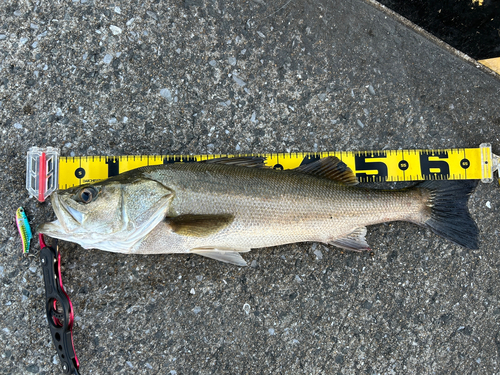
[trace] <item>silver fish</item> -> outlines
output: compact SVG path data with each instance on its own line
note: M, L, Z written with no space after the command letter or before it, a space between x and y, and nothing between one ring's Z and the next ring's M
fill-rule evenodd
M85 185L53 193L52 204L57 217L56 221L42 225L40 232L53 237L78 243L83 247L123 253L146 254L171 253L193 253L241 266L246 265L240 253L259 248L299 242L316 241L355 251L370 250L365 238L367 225L393 221L407 221L429 228L438 234L464 247L478 248L478 229L468 211L467 202L478 181L428 181L409 189L387 191L359 188L354 173L336 157L328 157L292 170L282 171L264 168L263 158L231 158L225 158L204 162L143 167L92 185Z

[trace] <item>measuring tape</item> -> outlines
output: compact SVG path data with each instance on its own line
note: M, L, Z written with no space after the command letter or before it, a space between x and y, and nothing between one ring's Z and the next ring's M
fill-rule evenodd
M431 180L459 180L476 179L487 183L493 181L493 174L499 167L499 157L492 153L490 144L484 143L478 148L469 148L397 150L367 151L352 151L280 153L247 154L231 155L155 155L95 156L68 157L60 156L58 149L50 147L44 148L33 147L27 153L27 178L26 185L29 192L43 202L55 189L64 189L88 183L94 183L130 170L144 166L167 164L181 162L195 162L223 157L242 156L257 156L265 158L265 164L271 168L283 170L292 169L328 156L335 156L341 160L353 171L360 182L385 182Z

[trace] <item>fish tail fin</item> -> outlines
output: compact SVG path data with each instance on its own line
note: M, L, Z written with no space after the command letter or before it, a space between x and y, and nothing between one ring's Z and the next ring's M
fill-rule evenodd
M457 244L470 249L478 249L479 245L479 229L470 214L467 206L469 197L474 191L478 182L475 180L468 180L464 181L427 181L417 186L420 188L429 190L430 194L430 198L428 204L431 210L430 218L422 224L437 234Z

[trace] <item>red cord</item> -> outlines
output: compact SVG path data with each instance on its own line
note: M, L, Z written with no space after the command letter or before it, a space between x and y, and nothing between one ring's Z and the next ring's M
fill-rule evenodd
M43 235L42 233L39 233L39 237L40 249L45 248L43 247L47 247L46 246Z

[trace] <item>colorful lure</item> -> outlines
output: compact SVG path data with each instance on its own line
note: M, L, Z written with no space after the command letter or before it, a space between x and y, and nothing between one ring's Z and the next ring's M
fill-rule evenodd
M23 253L26 255L29 251L30 242L32 238L32 234L30 226L27 217L23 208L19 207L16 212L16 222L22 241L23 249Z

